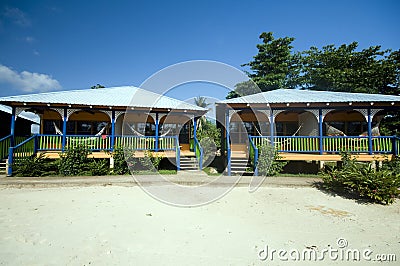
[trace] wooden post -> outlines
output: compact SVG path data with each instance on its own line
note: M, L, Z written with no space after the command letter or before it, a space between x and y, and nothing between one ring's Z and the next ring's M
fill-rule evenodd
M111 147L109 148L111 148L111 152L115 151L114 150L115 136L115 110L112 110L111 125L111 145L110 143Z
M68 120L67 112L67 108L64 109L63 118L63 128L62 145L62 152L66 151L65 150L66 142L67 126L67 118Z
M323 120L322 110L320 107L319 112L319 152L321 156L323 153L323 123L322 119Z

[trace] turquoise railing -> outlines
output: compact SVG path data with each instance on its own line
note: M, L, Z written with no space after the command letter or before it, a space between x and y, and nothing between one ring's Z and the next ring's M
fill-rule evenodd
M200 143L196 137L194 137L195 153L198 163L200 171L201 170L202 170L204 154L203 148L201 147Z
M177 171L181 170L180 169L180 152L179 137L177 136L175 136L176 145L175 149L176 153L176 163Z
M249 154L251 162L253 167L254 175L257 176L258 174L258 169L257 164L258 160L259 152L258 148L253 141L252 137L250 135L249 138Z

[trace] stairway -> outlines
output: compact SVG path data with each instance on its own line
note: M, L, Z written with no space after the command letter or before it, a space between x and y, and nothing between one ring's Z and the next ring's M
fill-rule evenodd
M6 175L6 160L4 159L2 160L0 160L0 175Z
M186 171L187 170L199 170L199 166L197 160L195 156L181 156L180 159L180 170Z
M250 162L249 164L248 158L238 158L232 157L231 160L231 174L234 175L241 175L245 173L247 168L251 167ZM246 172L249 173L250 175L250 172Z

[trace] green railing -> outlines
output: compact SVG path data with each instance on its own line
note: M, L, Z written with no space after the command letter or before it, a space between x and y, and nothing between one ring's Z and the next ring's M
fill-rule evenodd
M204 154L203 148L201 147L200 143L196 137L194 137L195 153L198 162L199 168L199 170L202 170Z
M0 160L5 158L8 154L11 140L11 135L5 137L1 139L0 140Z
M100 150L110 150L111 146L111 138L107 136L80 136L76 135L70 136L66 135L66 149L78 147L77 146L83 145L91 150L99 151Z
M343 151L353 152L357 153L358 152L365 153L369 152L368 141L368 137L354 137L340 136L336 137L330 136L324 136L323 139L323 151L326 152L330 152L337 153Z
M257 147L253 141L255 139L250 136L249 137L249 154L251 162L253 167L254 175L257 176L258 174L258 170L257 166L258 158L259 154L258 147L261 147L259 146Z
M39 145L38 150L44 150L48 151L57 150L62 150L62 136L58 135L38 135L38 143Z
M319 152L338 153L342 151L346 151L354 153L370 153L369 141L369 137L359 136L323 136L322 139L323 146L321 151L318 136L274 136L273 141L275 148L280 152L300 152L315 153ZM371 153L394 153L398 151L399 141L393 136L375 136L371 138L372 142ZM264 144L271 143L271 138L268 136L250 136L250 140L254 143L255 147L259 147Z
M319 141L318 137L312 136L303 137L305 136L292 137L294 136L289 137L277 136L278 137L274 137L274 145L276 150L283 152L292 152L296 151L309 152L318 152L319 148Z
M36 135L33 135L20 143L17 145L13 147L10 147L9 151L10 150L12 149L12 154L14 159L19 158L23 158L33 156L36 152L37 146L37 139Z

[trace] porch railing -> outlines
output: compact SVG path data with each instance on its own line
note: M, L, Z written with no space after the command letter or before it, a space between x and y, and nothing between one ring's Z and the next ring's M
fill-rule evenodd
M13 135L9 135L1 139L0 140L0 159L3 159L7 157L8 155L11 142L11 136ZM14 139L14 146L15 146L21 143L30 137L22 136L15 136Z
M322 150L319 143L319 136L274 136L274 146L278 152L284 152L315 153L319 152L336 153L343 151L347 151L351 153L366 153L370 152L370 148L368 144L368 137L354 136L322 136ZM395 147L399 147L399 138L392 136L374 136L372 139L371 153L390 153L395 154ZM267 143L271 143L271 136L249 136L252 143L257 147Z
M155 136L115 136L114 146L129 147L136 150L150 150L154 151L163 150L175 150L175 148L178 143L175 136L169 136L159 137L158 147L156 147L156 140ZM112 150L112 141L111 136L100 136L66 135L66 144L65 149L76 147L79 145L84 145L93 151L102 151L100 150L108 151ZM39 151L62 151L62 135L38 135Z
M12 135L9 135L5 137L0 139L0 159L1 159L5 158L8 154L9 149Z
M257 164L258 160L259 152L258 148L253 141L253 140L250 135L249 138L249 154L251 162L253 167L254 175L258 176L258 169Z
M200 144L200 143L196 137L194 137L195 155L197 159L199 167L199 170L202 170L203 166L204 151Z

